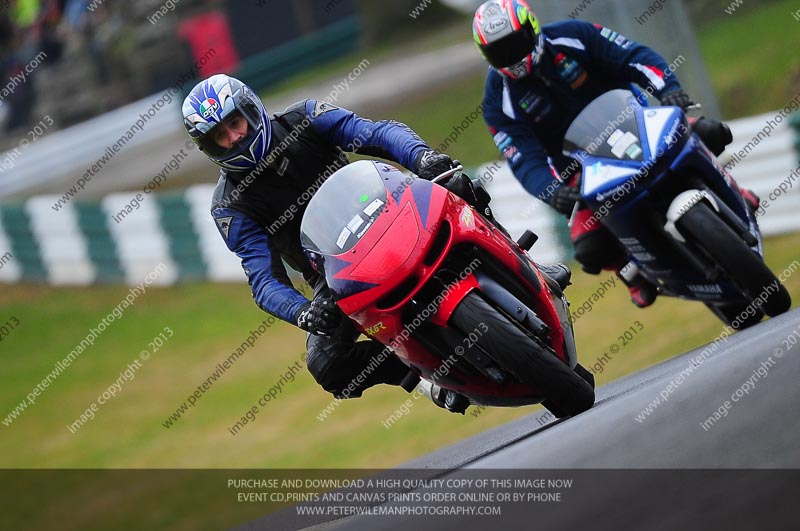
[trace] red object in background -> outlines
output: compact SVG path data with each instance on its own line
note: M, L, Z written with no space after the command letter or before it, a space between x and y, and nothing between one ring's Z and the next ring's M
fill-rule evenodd
M217 73L229 73L235 70L239 62L239 57L234 45L229 23L225 15L220 12L209 12L183 20L178 29L178 34L189 42L196 62L205 57L204 62L200 67L200 76L204 78ZM214 50L214 55L210 57L206 56L210 50Z

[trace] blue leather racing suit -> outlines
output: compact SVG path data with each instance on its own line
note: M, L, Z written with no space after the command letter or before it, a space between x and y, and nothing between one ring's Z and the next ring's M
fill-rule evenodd
M391 120L374 122L330 103L309 99L295 104L271 118L272 136L270 152L252 172L222 171L212 199L212 216L228 248L240 258L256 303L262 310L293 324L297 323L297 313L308 300L292 286L283 262L300 272L315 289L315 296L324 295L326 284L311 268L300 246L300 223L307 204L314 193L333 172L347 164L346 151L389 159L411 169L420 153L431 149L406 125ZM408 372L406 366L394 356L388 357L357 386L350 385L357 374L384 347L375 341L355 342L359 334L349 319L345 319L331 338L308 335L308 369L326 390L343 397L359 396L363 389L380 382L397 384Z
M635 83L657 96L680 88L680 84L665 60L653 50L630 40L607 28L581 21L570 20L543 26L545 50L541 63L533 74L515 80L507 79L491 68L488 74L483 102L484 118L496 144L507 160L514 175L529 193L546 202L559 182L568 180L576 170L569 171L571 160L562 154L563 138L570 124L585 106L601 94L613 89L628 88ZM569 174L556 180L566 169Z
M605 92L616 89L630 89L633 82L657 97L681 88L672 67L652 49L632 41L608 28L586 22L569 20L543 26L544 52L541 62L529 76L509 80L493 69L488 72L483 101L484 117L494 141L517 179L530 194L547 203L559 187L570 183L580 169L579 163L562 154L563 139L570 124L590 102ZM581 223L574 223L571 232L576 258L586 271L597 274L603 268L617 268L624 263L625 255L615 238L599 223L588 229Z

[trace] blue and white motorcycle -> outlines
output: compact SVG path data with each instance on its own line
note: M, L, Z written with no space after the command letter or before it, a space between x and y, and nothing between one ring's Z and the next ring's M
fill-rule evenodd
M789 293L763 261L762 239L757 223L730 176L719 164L713 154L691 130L686 115L679 107L645 107L630 90L613 90L598 97L575 118L565 136L564 152L582 163L581 188L582 200L593 214L585 223L602 223L628 252L631 262L629 266L657 286L661 294L702 302L727 325L741 329L759 322L765 314L775 316L788 310L791 304Z

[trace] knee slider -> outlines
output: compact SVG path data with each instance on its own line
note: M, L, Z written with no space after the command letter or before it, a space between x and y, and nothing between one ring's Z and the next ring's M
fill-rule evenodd
M324 344L320 345L317 341L308 341L308 346L307 366L310 373L321 387L338 399L356 398L362 396L363 388L353 378L351 371L352 360L346 356L334 352Z
M340 388L338 380L332 376L336 373L330 370L335 358L327 352L325 348L310 341L308 343L307 367L312 376L322 388L329 392L333 393Z

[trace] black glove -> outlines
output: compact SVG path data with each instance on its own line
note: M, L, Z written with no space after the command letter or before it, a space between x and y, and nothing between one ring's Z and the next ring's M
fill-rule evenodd
M689 106L694 105L694 103L683 89L677 89L661 95L660 100L661 104L665 106L675 106L680 107L683 111L687 110Z
M330 298L316 298L301 307L297 314L296 318L297 326L302 329L314 335L329 336L337 327L341 321L343 314L336 304Z
M703 117L699 117L693 124L692 129L700 138L707 147L713 152L715 156L719 156L724 150L733 140L731 130L727 125L721 122Z
M577 187L573 187L566 184L563 184L554 190L549 200L550 205L557 211L566 215L570 215L574 209L576 202L581 199L580 191Z
M454 167L454 163L448 155L440 153L434 150L429 150L421 153L417 158L414 165L414 171L418 177L427 180L431 180Z

